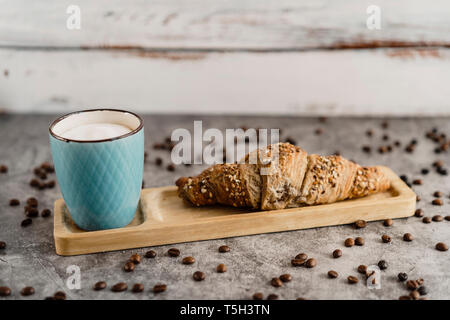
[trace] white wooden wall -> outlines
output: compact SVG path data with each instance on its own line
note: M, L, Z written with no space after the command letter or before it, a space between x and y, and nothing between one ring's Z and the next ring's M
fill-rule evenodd
M62 112L99 106L128 108L140 112L336 115L450 115L450 2L446 0L299 0L53 0L40 1L19 0L0 0L0 109L16 112ZM67 7L73 3L81 8L81 30L66 29ZM367 7L374 4L381 8L381 30L370 30L366 27Z

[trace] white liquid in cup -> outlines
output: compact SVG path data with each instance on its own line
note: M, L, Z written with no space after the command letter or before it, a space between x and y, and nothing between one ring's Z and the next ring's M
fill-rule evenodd
M109 123L90 123L86 124L82 124L69 129L59 135L64 138L74 140L90 141L95 140L101 140L115 138L126 134L132 131L131 129L125 126L119 124Z

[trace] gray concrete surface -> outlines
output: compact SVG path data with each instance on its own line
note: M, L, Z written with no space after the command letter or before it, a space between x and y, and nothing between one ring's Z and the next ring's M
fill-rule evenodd
M178 258L169 258L166 253L172 245L152 248L158 253L157 259L144 259L133 273L125 273L121 268L132 253L144 254L148 248L70 257L56 256L52 234L53 220L39 217L27 228L20 228L20 222L24 218L23 205L27 197L34 196L40 200L40 208L52 208L53 202L61 196L58 187L52 190L38 191L28 186L33 167L51 159L47 134L47 126L56 115L1 115L0 120L0 164L9 165L9 173L0 175L0 241L8 242L6 250L0 251L0 286L7 285L14 291L10 297L1 299L23 299L19 293L23 286L35 286L36 294L28 299L42 299L58 290L66 291L68 299L248 299L256 292L279 294L281 299L294 299L301 296L310 299L395 299L407 293L405 285L396 280L398 272L406 272L411 279L423 278L430 292L428 297L432 299L450 299L450 252L438 252L433 246L440 241L450 244L450 221L423 224L417 217L395 220L393 227L387 228L379 222L371 222L365 229L356 230L349 226L328 227L297 231L179 244L175 245L183 254ZM250 127L279 127L283 129L282 137L291 136L309 152L328 154L338 150L346 157L367 165L380 164L387 165L399 174L406 174L411 178L423 178L424 184L413 188L423 198L417 205L429 216L450 214L450 178L439 175L432 170L426 177L419 174L422 168L430 168L434 160L441 159L450 167L450 153L434 155L434 143L424 138L425 131L435 127L450 135L450 118L389 120L389 130L382 130L380 119L330 119L324 124L313 118L250 117L222 116L209 117L153 115L145 117L146 149L149 153L149 162L145 166L145 180L147 188L172 184L178 176L199 173L202 167L178 167L174 173L163 170L150 163L159 155L167 162L169 158L168 151L153 151L152 143L161 141L177 127L193 128L193 120L203 119L203 127L231 128L244 125ZM387 260L389 268L382 272L381 289L369 291L355 269L361 264L375 264L381 259ZM113 293L108 289L101 292L92 291L92 285L99 280L107 281L109 288L118 281L127 282L131 286L139 281L146 286L146 291L137 295L131 292ZM369 155L362 152L361 146L367 143L377 147L384 144L381 137L384 132L401 141L403 147L382 155L375 152ZM317 259L318 265L313 269L291 267L290 259L302 251ZM70 290L66 288L67 266L76 265L81 268L81 290ZM270 286L270 279L284 273L292 273L293 280L280 288ZM366 243L363 247L344 248L344 238L364 236ZM438 207L430 205L435 189L444 192L444 206ZM413 137L420 141L414 154L406 154L402 149ZM157 295L153 294L150 289L158 282L167 283L167 292ZM207 276L204 282L193 282L192 275L195 270L203 270ZM193 255L198 262L189 266L181 264L181 257ZM218 274L214 270L219 262L228 265L228 273ZM361 280L357 285L349 285L346 280L348 275L357 275ZM19 198L22 202L21 207L8 207L9 198ZM341 259L332 259L331 254L336 247L344 250ZM392 236L393 244L383 244L379 238L385 233ZM409 243L402 241L402 235L407 232L413 233L415 240ZM327 279L327 272L332 269L341 274L337 280ZM216 249L223 244L230 245L231 252L222 254ZM375 135L370 139L363 133L371 127ZM325 132L317 137L313 131L320 126Z

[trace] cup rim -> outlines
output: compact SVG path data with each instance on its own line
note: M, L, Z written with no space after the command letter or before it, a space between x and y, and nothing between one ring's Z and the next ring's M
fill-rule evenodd
M52 122L49 127L49 131L50 135L59 140L65 142L88 143L93 143L108 142L113 141L127 137L135 134L143 128L144 124L143 120L140 116L133 112L125 110L120 109L102 108L95 109L88 109L76 111L61 116ZM53 129L56 124L72 115L89 112L94 112L96 111L108 111L124 113L130 114L136 117L139 121L139 126L135 129L123 135L111 138L106 139L94 140L80 140L65 138L54 133Z

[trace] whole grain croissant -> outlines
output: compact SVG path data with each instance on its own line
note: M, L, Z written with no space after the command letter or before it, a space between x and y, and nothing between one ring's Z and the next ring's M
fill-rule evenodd
M390 189L390 182L379 167L363 167L340 156L322 156L314 154L309 155L300 148L287 143L279 143L256 150L248 154L237 164L217 164L207 169L195 177L181 177L176 182L179 196L196 206L211 205L216 203L238 207L246 207L265 210L283 209L290 207L331 203L346 199L361 197Z

